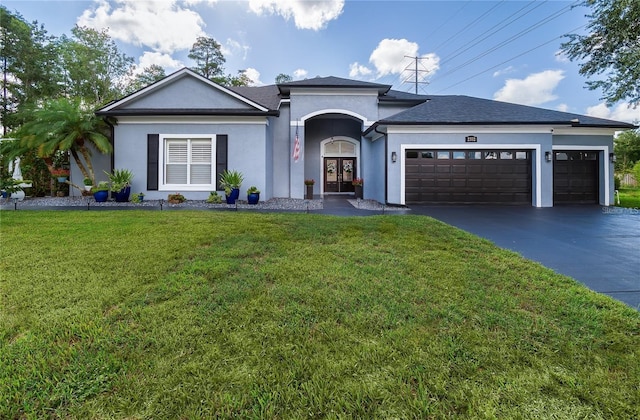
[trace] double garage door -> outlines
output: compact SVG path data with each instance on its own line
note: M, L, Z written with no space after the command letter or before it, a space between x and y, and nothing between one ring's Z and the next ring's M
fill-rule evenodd
M405 203L477 203L532 204L532 172L531 167L532 155L530 150L405 150Z
M532 205L532 152L528 150L439 150L418 149L405 151L405 203L484 203L525 204ZM598 151L553 151L553 188L554 204L573 203L598 203Z

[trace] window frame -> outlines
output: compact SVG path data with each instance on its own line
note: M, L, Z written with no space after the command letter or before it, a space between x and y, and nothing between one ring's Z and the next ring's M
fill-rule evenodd
M158 191L211 191L216 190L216 181L217 177L216 170L216 144L217 134L160 134L159 150L158 181ZM209 140L211 143L211 182L206 184L170 184L166 182L166 177L167 173L166 168L168 163L167 161L168 145L170 141L175 141L178 140L183 140L187 142L187 177L189 178L192 162L191 163L192 147L191 140Z

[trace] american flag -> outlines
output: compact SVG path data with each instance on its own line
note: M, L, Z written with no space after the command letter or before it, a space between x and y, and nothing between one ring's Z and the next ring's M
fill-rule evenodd
M293 152L293 156L292 156L295 162L298 162L300 155L300 143L298 134L298 130L296 127L296 132L295 136Z

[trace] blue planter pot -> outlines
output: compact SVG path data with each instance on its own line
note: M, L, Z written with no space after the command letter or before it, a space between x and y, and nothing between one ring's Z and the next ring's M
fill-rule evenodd
M108 191L104 190L106 191L97 191L93 193L95 201L98 202L106 202L108 197Z
M239 189L232 189L230 195L226 196L226 200L227 204L235 204L235 201L238 199L239 195Z
M248 204L253 205L258 204L259 200L259 193L251 193L247 195L248 200Z
M118 192L112 193L113 197L114 197L116 202L128 202L129 200L130 193L131 189L131 187L126 187Z

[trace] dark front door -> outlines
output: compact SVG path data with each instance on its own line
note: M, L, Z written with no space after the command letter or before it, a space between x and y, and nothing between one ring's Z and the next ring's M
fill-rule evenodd
M353 179L355 178L356 158L352 157L347 158L324 158L324 182L325 180L324 191L327 193L336 192L354 192L354 187L352 183Z

